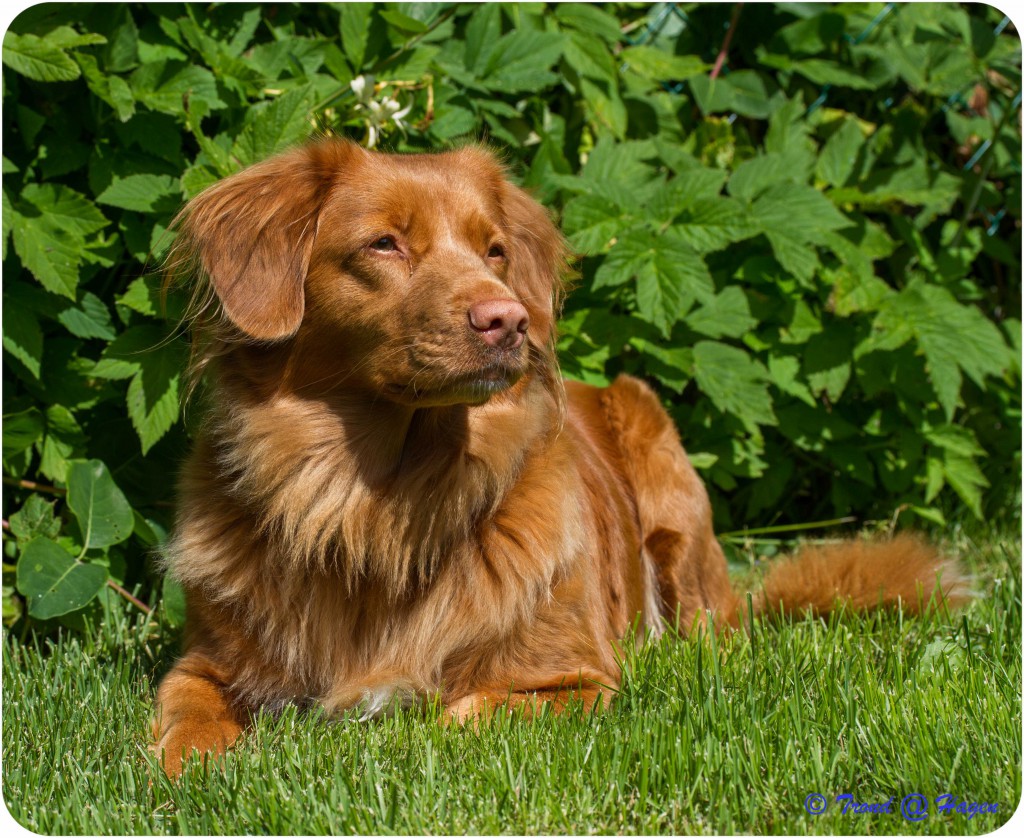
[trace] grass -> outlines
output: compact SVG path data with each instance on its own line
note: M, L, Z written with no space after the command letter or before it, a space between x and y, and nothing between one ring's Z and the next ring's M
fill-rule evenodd
M277 718L264 717L220 768L191 767L176 786L159 773L145 750L154 683L174 653L173 633L119 610L98 635L67 637L43 644L7 638L3 652L3 796L18 822L38 833L252 834L637 833L981 834L1008 821L1021 794L1021 607L1019 538L991 536L975 543L962 538L953 546L974 569L982 595L966 611L914 619L895 613L758 627L753 638L655 643L630 656L622 692L609 712L590 716L578 711L530 722L502 716L476 730L443 728L427 712L407 711L377 722L326 721L289 710ZM946 792L972 803L997 803L998 811L974 816L935 812L934 798ZM896 799L892 814L842 814L835 797L845 792L866 804ZM927 819L914 823L897 814L901 798L916 791L932 801ZM803 807L811 792L826 796L829 810L814 818Z

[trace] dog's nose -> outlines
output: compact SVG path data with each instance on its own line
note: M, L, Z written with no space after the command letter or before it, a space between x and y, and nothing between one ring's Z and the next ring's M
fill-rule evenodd
M496 299L475 303L469 308L468 315L471 326L489 346L505 349L516 349L521 345L529 325L529 316L524 306L514 300L508 299Z

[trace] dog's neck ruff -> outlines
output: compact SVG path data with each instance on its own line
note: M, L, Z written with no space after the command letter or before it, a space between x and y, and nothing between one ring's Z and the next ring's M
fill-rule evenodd
M514 395L480 406L412 410L382 401L306 398L290 392L259 399L239 381L221 380L204 435L218 487L246 512L258 537L270 543L271 553L286 564L339 574L350 589L369 579L397 596L428 581L445 556L470 544L477 521L497 508L516 479L531 443L551 428L554 402L540 381L530 382ZM202 497L184 501L203 504Z

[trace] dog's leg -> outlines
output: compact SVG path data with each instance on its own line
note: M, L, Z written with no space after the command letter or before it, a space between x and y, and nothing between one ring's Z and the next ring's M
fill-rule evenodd
M621 451L624 465L633 484L645 547L653 562L663 617L686 633L696 622L706 625L709 613L716 616L718 627L736 623L738 602L729 583L726 561L713 532L711 507L705 487L686 455L674 424L651 389L641 382L628 376L621 376L602 395L602 407Z
M244 725L243 711L233 704L225 688L223 671L201 653L191 652L183 657L164 678L157 693L157 703L153 729L155 743L153 749L169 776L176 777L181 773L185 760L195 753L205 759L207 755L220 756L236 741Z
M579 702L587 713L596 706L607 707L614 692L614 687L594 684L585 684L580 686L520 691L501 692L494 690L484 690L471 693L449 703L444 707L445 721L462 724L489 717L496 709L515 710L522 706L526 718L533 718L546 705L553 713L561 713L573 703Z

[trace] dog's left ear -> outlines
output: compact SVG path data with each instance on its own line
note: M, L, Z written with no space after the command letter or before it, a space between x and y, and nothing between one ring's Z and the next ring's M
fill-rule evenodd
M553 347L556 319L559 313L564 289L564 278L567 271L567 249L564 240L543 206L518 187L505 183L502 202L509 245L508 262L508 284L519 296L530 317L529 336L534 337L542 347Z
M227 319L250 338L267 341L284 339L296 333L305 312L304 285L316 234L320 211L342 166L358 150L347 142L329 141L291 151L250 167L205 190L188 203L176 221L181 236L171 260L189 262L207 277Z

